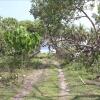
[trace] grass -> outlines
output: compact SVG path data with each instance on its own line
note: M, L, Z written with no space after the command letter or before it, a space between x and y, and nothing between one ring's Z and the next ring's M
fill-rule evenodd
M33 90L29 96L24 99L27 100L56 100L59 98L57 97L53 97L57 95L58 95L59 91L58 83L58 79L57 75L58 73L56 68L51 68L49 69L45 69L47 70L45 78L37 85L35 86L33 86Z
M36 70L30 69L27 70L27 68L22 68L24 69L16 69L16 72L15 70L14 74L18 74L19 78L18 76L18 79L13 80L15 79L9 79L10 75L9 76L9 72L4 72L0 73L4 79L5 79L3 85L1 82L0 85L0 100L11 100L11 98L15 96L18 91L21 87L23 80L24 76L23 78L23 75L27 75L26 76L30 74L32 72Z
M70 65L72 64L68 65L66 67L65 66L63 70L64 70L66 81L68 83L70 90L70 95L72 95L68 98L71 98L68 100L100 100L100 87L93 85L84 85L81 80L80 78L81 76L83 80L91 79L91 78L95 77L95 73L93 74L89 73L88 74L84 68L82 69L74 69L73 67L75 64ZM99 94L96 96L92 95L90 96L87 94ZM79 67L79 66L80 65L76 66Z
M2 79L4 79L4 84L2 84L2 82L0 82L0 100L11 100L11 97L14 97L15 95L21 87L22 82L23 78L23 75L27 75L26 76L32 72L36 70L37 70L38 66L41 66L42 62L41 64L41 59L37 58L38 59L34 58L33 58L31 62L32 62L32 64L28 66L31 66L29 67L18 69L16 68L14 73L12 74L17 75L17 73L19 77L18 81L16 78L16 82L14 79L15 82L13 82L13 78L11 81L10 76L11 76L7 68L7 71L3 71L3 68L2 71L0 73L0 77L4 77ZM57 72L56 69L51 68L50 71L48 68L48 73L50 73L50 77L48 74L47 78L48 76L47 80L41 83L40 82L39 89L43 90L43 93L49 95L49 96L53 95L53 94L58 92L58 87L56 87L57 83L58 83L57 80L57 74L56 76ZM42 98L44 99L42 100L45 100L44 98L48 98L47 97L41 97L40 95L41 100L43 99ZM36 89L35 90L38 90L38 88L36 87L32 87ZM39 90L38 92L36 91L35 91L38 95ZM32 93L33 94L34 94L34 89ZM3 81L1 79L0 79L0 81ZM49 92L49 88L51 89ZM40 97L35 97L38 98ZM45 56L47 56L46 54ZM48 94L47 92L48 90ZM47 100L49 99L46 99Z
M14 96L15 94L15 90L11 87L2 87L4 88L0 88L0 100L12 100L10 98Z
M76 63L72 63L68 65L61 65L64 66L63 69L65 75L66 81L67 84L68 82L69 90L70 90L69 93L70 95L68 97L69 99L67 100L100 100L100 87L93 85L84 85L81 80L80 77L84 80L91 79L92 79L97 75L94 73L87 73L86 69L84 68L80 68L83 66L80 64ZM59 85L58 78L58 74L57 67L56 69L53 65L52 67L47 67L45 70L44 74L40 80L36 85L33 85L33 88L30 94L23 99L26 100L56 100L60 98L58 98L59 92L59 88L58 83ZM16 86L14 85L1 87L0 90L0 100L11 100L11 97L15 96L15 95L20 87L21 83L19 82L20 84ZM28 68L24 68L20 70L18 69L16 69L16 73L18 73L20 77L23 75L27 75L33 71L35 71L38 67L36 66L42 66L41 63L42 65L41 59L37 58L33 58L35 59L32 59L32 65ZM2 72L3 76L6 77L8 76L7 72ZM91 95L93 94L98 94L97 96ZM35 70L34 69L34 66L37 67L35 69ZM20 82L22 79L20 78ZM91 94L90 96L87 94Z

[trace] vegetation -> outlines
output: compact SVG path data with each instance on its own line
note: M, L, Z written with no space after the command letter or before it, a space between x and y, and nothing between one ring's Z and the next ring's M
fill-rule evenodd
M70 90L69 93L71 94L68 99L77 100L92 100L100 100L100 88L99 90L100 82L100 26L100 1L98 0L98 6L97 4L98 11L96 15L95 13L91 19L85 11L93 9L95 5L95 0L31 0L31 7L30 12L36 20L32 21L28 20L20 21L16 20L18 19L8 17L6 18L0 17L0 84L1 88L0 89L1 95L0 99L6 100L10 100L10 96L14 97L16 93L21 87L23 83L23 77L28 75L35 70L47 70L43 72L48 75L40 79L42 80L37 84L39 92L32 86L32 92L24 99L29 99L34 96L35 100L53 100L58 99L58 95L59 95L58 91L60 91L58 84L57 74L57 70L60 66L63 70L65 75L66 81L69 85ZM81 24L78 26L73 23L76 21L84 17L85 17L91 22L92 28L88 30ZM40 53L40 49L45 46L48 47L49 51L47 54ZM58 60L60 64L56 65L52 62L56 61L54 60ZM7 92L8 97L4 97L4 94ZM52 53L52 48L57 52ZM91 20L94 18L95 22ZM12 93L8 93L9 90ZM52 97L56 95L56 97ZM12 89L10 88L15 87ZM50 66L56 66L55 67Z
M1 18L0 23L1 23L0 26L0 84L2 88L2 85L7 86L18 85L19 85L19 83L17 84L18 78L19 77L21 77L22 80L23 74L23 70L26 70L29 66L30 64L32 67L31 62L32 64L31 56L32 56L34 51L39 47L39 44L41 40L41 38L40 34L36 31L33 32L28 30L27 29L28 25L27 27L20 24L21 23L16 20L17 19L11 18ZM29 21L30 24L33 24L31 23L33 22ZM22 73L19 73L20 72Z
M90 84L92 85L90 85L83 83L87 80L94 80L96 76L96 73L87 72L85 68L83 67L81 70L76 68L78 68L78 66L83 66L81 65L76 63L72 63L64 67L64 70L63 68L65 75L66 79L66 83L67 82L70 89L70 94L72 95L69 95L69 100L99 100L100 98L100 94L99 96L100 92L100 87L95 85Z
M48 69L50 68L46 69L47 71L45 75L43 76L45 76L37 85L33 86L33 90L30 95L25 98L25 100L30 99L30 100L34 98L34 100L54 100L58 98L57 96L59 95L59 88L58 83L57 70L54 66L50 66L52 67L52 69Z

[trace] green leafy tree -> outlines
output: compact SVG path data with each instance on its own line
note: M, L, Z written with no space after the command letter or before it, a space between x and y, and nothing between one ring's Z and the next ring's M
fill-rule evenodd
M17 62L16 62L19 56L19 60L21 56L21 61L19 61L23 64L20 65L23 66L25 65L24 61L28 60L29 56L29 55L31 52L32 51L37 47L35 46L38 46L40 41L40 37L38 33L31 33L27 31L25 27L19 26L21 27L18 27L14 30L7 31L4 33L5 37L5 39L7 46L7 53L5 54L12 56L14 61L13 60L14 64L13 67L15 67L15 64L19 62ZM11 73L12 71L12 70L15 68L11 68Z
M48 36L51 43L52 41L52 44L56 46L54 46L56 49L57 45L55 40L60 37L62 33L64 33L65 28L69 25L76 19L78 19L84 17L88 18L93 26L96 32L95 26L93 22L85 12L84 10L86 5L86 3L90 2L91 1L93 2L94 0L58 0L60 1L56 0L32 0L32 6L30 10L30 13L35 17L33 18L37 18L41 20L42 20L45 26L45 34L47 34L47 38ZM85 16L81 16L80 13L81 11L84 15Z
M21 53L26 52L30 52L32 50L38 45L39 41L39 37L38 33L30 33L27 31L26 30L24 27L19 27L14 30L9 31L5 32L5 40L9 47L12 51L13 53L16 52L14 53L19 52Z
M7 30L11 30L12 28L12 30L16 28L17 26L18 28L18 21L14 18L9 17L7 18L3 18L2 21L2 26L5 31Z

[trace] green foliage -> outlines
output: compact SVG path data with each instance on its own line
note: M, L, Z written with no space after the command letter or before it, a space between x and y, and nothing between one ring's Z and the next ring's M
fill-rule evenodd
M66 23L71 22L71 18L72 20L75 16L77 11L77 7L81 9L83 9L85 4L85 2L89 2L90 0L58 0L60 1L56 0L32 0L32 5L30 11L30 13L35 17L33 18L38 18L42 20L43 20L43 21L47 26L48 24L48 28L50 25L54 25L52 28L59 26L61 24L62 20L66 22ZM92 0L93 1L95 0Z
M18 28L18 22L15 18L11 18L10 17L6 18L3 18L2 21L2 28L4 31L4 32L8 30L12 30L16 28L17 26Z
M33 55L31 54L37 50L38 49L36 48L41 49L39 48L41 39L41 35L40 31L34 31L33 30L35 26L35 25L37 22L34 24L33 23L35 22L29 21L22 21L20 22L13 18L4 18L0 17L0 61L1 62L0 65L0 70L6 70L11 72L9 73L15 72L15 69L18 68L24 67L29 65L30 61L29 63L30 56ZM37 30L38 30L39 27L37 25ZM1 60L2 59L3 57L3 60Z
M44 26L41 20L37 20L33 21L25 20L26 21L21 21L20 20L19 25L25 27L27 31L31 33L36 32L40 34L41 35L45 34L44 33Z
M88 72L87 71L84 67L85 66L80 63L73 62L73 63L66 65L65 66L63 70L64 70L66 81L67 82L70 89L69 93L73 95L71 95L69 96L69 100L99 100L100 96L98 96L100 92L100 88L99 90L100 87L95 85L87 85L83 84L81 78L80 80L80 76L83 80L84 81L91 79L95 81L96 80L94 80L97 74L98 73L94 73ZM97 96L93 96L88 94L98 94ZM80 65L82 67L83 65L83 68L81 69L79 69Z
M21 53L21 54L25 52L29 52L36 48L36 47L39 43L40 39L40 37L38 33L30 33L27 31L26 30L24 27L19 27L14 30L9 31L5 32L4 36L5 34L5 40L7 44L10 49L10 51L11 49L13 53L16 52Z
M24 99L26 100L30 99L31 100L31 99L38 100L57 100L58 98L58 96L57 96L59 93L59 88L58 79L57 75L58 73L56 68L53 69L53 68L49 69L46 69L47 72L43 73L41 79L40 77L40 82L38 84L34 85L32 90L31 93ZM53 65L52 67L54 67Z

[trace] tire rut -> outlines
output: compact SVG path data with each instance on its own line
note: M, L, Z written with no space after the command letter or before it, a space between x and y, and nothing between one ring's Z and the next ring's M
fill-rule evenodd
M43 73L44 69L39 69L41 70L38 70L34 72L30 75L26 77L21 89L19 91L12 99L13 100L23 100L25 96L26 96L32 91L33 87L32 86L38 83L41 78L41 77Z
M60 100L68 100L67 96L69 93L68 85L65 81L65 78L63 70L60 68L58 70L59 84L60 91L59 96L60 94L59 99Z

